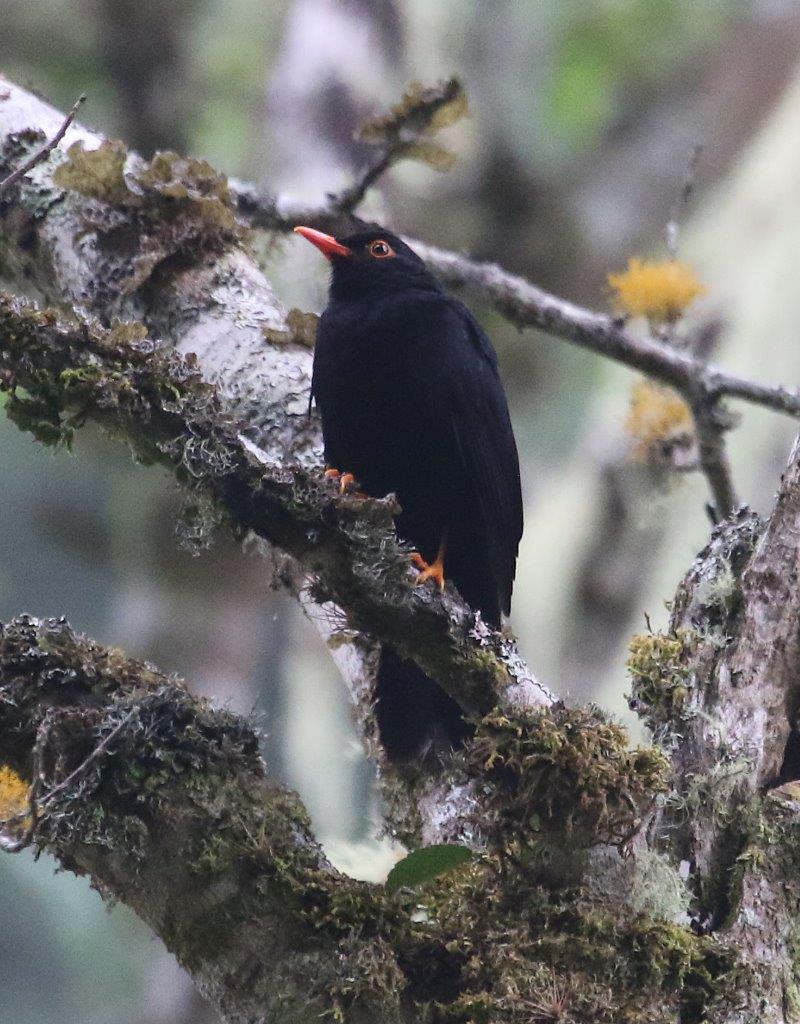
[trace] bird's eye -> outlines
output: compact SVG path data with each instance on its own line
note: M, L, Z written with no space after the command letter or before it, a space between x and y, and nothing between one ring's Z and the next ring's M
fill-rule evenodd
M371 256L380 259L386 258L395 255L395 253L391 246L384 240L377 240L371 243L368 250Z

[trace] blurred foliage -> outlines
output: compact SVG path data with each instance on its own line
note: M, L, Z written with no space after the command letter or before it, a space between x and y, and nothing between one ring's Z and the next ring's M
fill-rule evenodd
M719 37L726 21L738 7L743 11L747 5L723 0L705 0L700 4L692 0L602 0L589 4L573 1L556 6L557 20L553 50L553 70L546 96L545 116L549 125L554 128L553 139L562 143L562 154L592 148L613 122L623 116L628 104L643 106L661 85L669 85L677 62L700 52Z

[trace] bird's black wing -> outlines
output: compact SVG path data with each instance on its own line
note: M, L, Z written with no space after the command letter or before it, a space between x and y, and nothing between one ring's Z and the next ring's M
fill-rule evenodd
M504 389L499 376L496 354L487 335L465 306L455 300L447 299L447 328L442 334L449 374L448 386L450 426L456 449L467 481L479 509L501 610L509 614L517 554L523 527L523 513L518 456Z

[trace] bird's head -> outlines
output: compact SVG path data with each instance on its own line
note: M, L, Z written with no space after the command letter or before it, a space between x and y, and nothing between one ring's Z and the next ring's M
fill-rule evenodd
M397 236L382 229L366 230L340 239L308 227L298 226L294 230L316 246L331 263L332 270L330 295L338 299L356 298L376 292L384 293L403 290L440 290L439 284L416 253Z

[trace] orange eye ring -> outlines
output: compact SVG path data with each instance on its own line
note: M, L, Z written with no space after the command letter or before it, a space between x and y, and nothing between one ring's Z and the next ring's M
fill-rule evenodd
M389 244L389 243L382 239L379 239L372 242L368 247L368 251L371 256L378 259L384 259L395 255L395 252Z

